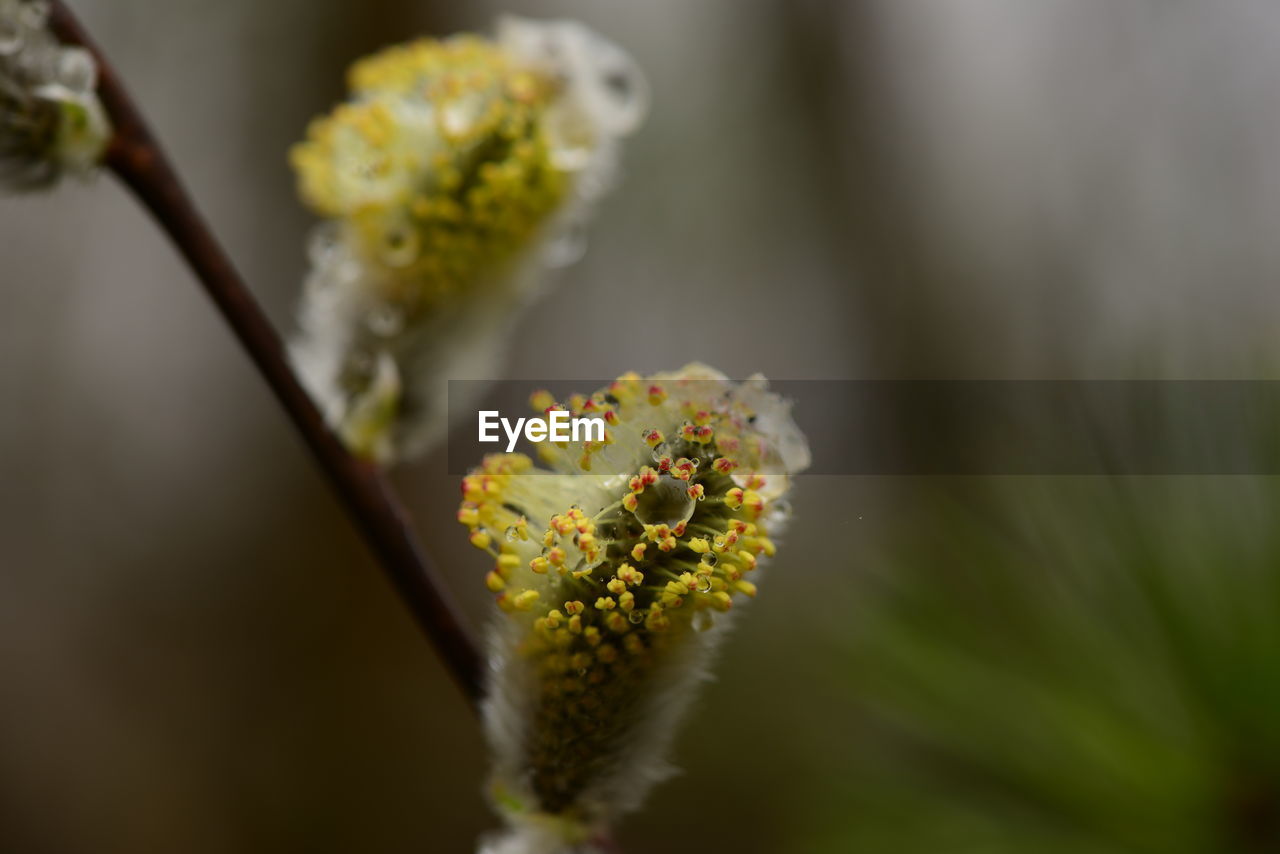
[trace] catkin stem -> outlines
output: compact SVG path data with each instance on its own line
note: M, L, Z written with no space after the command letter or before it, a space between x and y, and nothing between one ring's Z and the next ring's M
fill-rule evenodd
M192 201L118 75L71 12L58 0L52 3L51 27L64 43L80 45L94 55L99 71L98 93L113 124L114 134L104 164L136 195L181 253L292 421L370 548L473 707L477 706L482 692L482 666L477 644L408 523L407 516L380 468L353 457L331 431L288 363L282 342Z

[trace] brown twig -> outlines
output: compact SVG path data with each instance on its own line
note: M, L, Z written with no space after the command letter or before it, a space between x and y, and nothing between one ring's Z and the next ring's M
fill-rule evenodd
M51 26L63 42L80 45L94 54L99 69L98 93L113 124L114 136L104 162L148 209L189 264L300 433L372 550L473 706L481 692L481 659L475 642L409 526L406 515L378 467L353 457L325 425L323 418L290 367L280 339L191 200L159 144L114 69L61 0L53 0Z

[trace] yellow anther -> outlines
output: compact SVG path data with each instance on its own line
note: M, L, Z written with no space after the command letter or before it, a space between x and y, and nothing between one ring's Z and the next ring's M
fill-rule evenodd
M645 625L648 630L655 632L665 631L670 625L670 621L660 609L651 610L645 621Z
M743 489L735 487L727 491L724 498L726 505L732 510L738 510L743 504L745 494Z
M537 412L542 413L555 406L555 399L548 390L537 390L530 395L530 406Z
M617 577L628 585L633 586L641 584L644 579L644 574L630 565L624 563L616 572Z
M565 612L571 615L577 615L582 613L585 609L585 605L581 601L573 600L564 602L564 608Z
M615 609L617 602L611 597L605 596L607 597L599 597L594 604L596 609L605 611Z
M531 609L540 597L539 591L530 589L523 591L516 595L512 601L513 606L518 610L526 611Z
M773 557L776 553L776 545L767 537L760 537L755 539L754 545L758 550L758 552L763 554L767 557Z
M487 588L492 592L500 592L506 588L506 582L497 571L490 571L486 576L485 581Z

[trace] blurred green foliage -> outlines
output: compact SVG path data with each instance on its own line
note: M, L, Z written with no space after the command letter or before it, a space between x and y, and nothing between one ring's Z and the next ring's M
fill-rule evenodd
M1280 480L1261 477L1170 477L1162 478L1011 478L914 484L899 495L897 523L849 609L856 615L832 630L850 668L842 687L865 721L836 736L832 760L842 767L813 809L813 850L884 852L1259 852L1280 850L1280 543L1274 523L1280 504Z

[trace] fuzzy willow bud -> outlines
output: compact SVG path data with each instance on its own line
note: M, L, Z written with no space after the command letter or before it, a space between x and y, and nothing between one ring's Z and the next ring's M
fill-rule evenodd
M491 850L570 851L639 803L652 783L666 774L665 750L737 602L756 595L755 573L775 553L774 538L785 520L791 475L809 466L809 450L785 403L758 377L739 384L703 365L645 378L628 374L593 395L556 403L546 392L533 395L535 409L565 408L575 416L601 416L608 426L604 441L539 445L546 469L521 454L494 454L464 480L459 519L470 531L471 543L493 556L486 582L502 612L491 630L491 669L484 719L494 758L491 797L513 826L509 835L491 842Z
M577 23L503 18L493 39L466 35L399 45L357 62L349 73L350 100L313 123L291 155L304 202L325 218L311 240L311 269L300 312L301 331L293 346L294 361L331 424L357 454L385 462L413 454L439 438L445 425L445 378L482 378L496 374L503 341L518 310L536 296L540 268L572 262L581 251L582 229L593 205L613 180L620 138L639 125L647 99L644 81L626 53Z
M49 188L65 175L86 176L99 164L111 135L109 123L95 92L97 71L93 58L85 49L60 45L48 29L49 5L41 0L0 0L0 189L19 192Z

